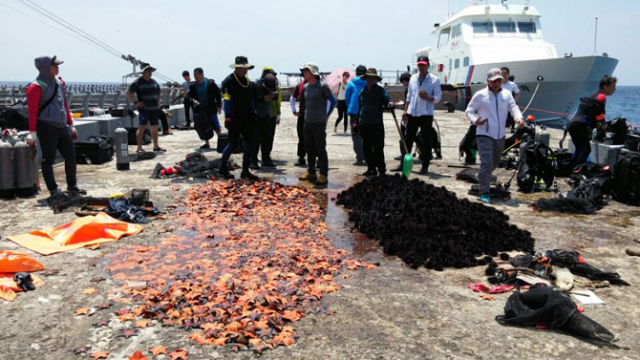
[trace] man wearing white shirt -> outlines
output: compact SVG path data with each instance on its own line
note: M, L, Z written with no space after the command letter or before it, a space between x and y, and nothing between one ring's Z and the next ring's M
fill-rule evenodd
M502 88L503 77L499 68L489 70L487 77L487 87L476 92L473 96L465 112L467 117L473 125L476 125L476 135L478 151L481 162L478 177L480 185L481 201L490 203L490 187L491 173L499 163L505 143L505 127L507 114L511 113L519 127L524 127L523 117L510 92Z
M509 80L510 76L510 69L507 67L503 67L500 69L503 78L502 83L502 88L510 92L514 98L515 102L517 103L520 97L520 90L517 84L513 81ZM511 133L515 133L515 122L512 116L509 114L507 118L506 127L511 127Z
M420 56L417 61L418 73L413 75L409 82L408 90L405 107L403 114L403 120L407 120L407 128L406 139L408 151L410 152L417 133L420 128L423 140L423 151L421 155L422 167L419 174L427 175L431 158L432 138L431 134L433 123L434 105L440 101L441 97L441 88L439 79L428 72L429 64L429 60L427 56ZM392 171L402 171L402 159L401 163L397 168ZM401 159L404 158L404 149Z

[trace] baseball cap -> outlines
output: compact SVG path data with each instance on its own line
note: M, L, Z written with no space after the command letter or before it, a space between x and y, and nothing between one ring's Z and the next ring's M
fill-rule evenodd
M420 65L429 65L429 60L428 56L419 56L417 60L417 64Z
M493 68L488 71L487 78L488 80L493 81L500 79L503 79L503 77L501 73L501 69L497 68Z
M262 77L262 82L261 84L263 88L264 88L268 91L273 92L277 91L277 82L276 78L273 74L269 73Z
M54 65L59 65L64 63L65 62L56 58L58 57L54 55L51 60L51 64Z

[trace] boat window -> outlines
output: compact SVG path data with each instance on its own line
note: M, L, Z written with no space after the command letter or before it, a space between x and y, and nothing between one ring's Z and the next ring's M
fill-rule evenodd
M472 24L474 34L475 33L493 33L493 24L490 20L485 22L473 22Z
M518 22L518 26L520 34L521 33L536 33L536 27L534 22Z
M468 67L470 62L470 58L468 57L464 57L463 61L463 65L464 67Z
M447 29L443 29L440 33L438 43L438 47L439 49L447 45L449 40L449 36L450 34L451 28L445 28Z
M455 69L458 69L460 66L460 59L455 59L455 64L454 62L455 66L454 64Z
M515 33L516 31L516 27L515 22L507 21L497 21L495 22L496 28L496 32L499 33Z
M459 24L452 27L452 38L455 38L461 36L462 32L461 31L461 24Z

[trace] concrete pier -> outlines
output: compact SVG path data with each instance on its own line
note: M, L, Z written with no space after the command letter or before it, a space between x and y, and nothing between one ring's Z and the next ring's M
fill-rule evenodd
M326 125L329 160L329 185L316 190L322 194L329 237L362 260L381 264L377 269L348 272L351 277L339 280L343 288L321 300L333 315L308 315L293 324L299 337L294 345L265 352L259 357L265 359L599 359L637 359L640 352L640 313L638 309L640 258L626 255L625 248L640 249L633 239L640 238L640 208L627 206L613 201L595 215L583 216L532 212L529 206L537 198L557 196L547 192L524 194L517 192L514 180L512 200L490 204L509 215L511 223L532 233L538 250L565 248L578 250L586 261L602 269L617 272L633 286L596 289L595 293L607 303L603 306L585 305L585 314L620 336L616 346L599 345L553 330L501 326L493 319L502 312L508 294L494 295L494 301L485 301L466 287L470 283L485 282L484 268L446 269L441 272L408 268L398 258L384 255L377 244L352 231L345 211L334 202L337 193L360 181L366 168L353 166L355 158L349 133L342 133L342 123L334 134L335 113ZM156 325L127 340L116 336L124 326L110 315L110 325L99 329L92 326L97 317L76 317L74 311L79 308L96 306L108 300L107 292L117 286L101 266L103 258L125 244L154 245L170 223L155 219L141 234L102 246L96 250L82 249L45 257L30 253L49 269L59 271L57 275L45 277L46 285L32 292L21 293L13 303L0 302L0 317L4 326L0 339L0 359L75 359L72 349L89 344L93 351L112 351L109 358L119 359L157 345L187 349L190 359L255 359L257 355L250 353L235 353L223 348L198 345L187 338L190 331ZM162 209L191 186L187 179L148 179L158 161L168 167L202 145L194 131L174 131L173 135L160 137L160 145L169 150L152 160L132 163L130 171L117 172L115 160L103 165L78 165L79 185L88 190L90 196L102 197L136 188L149 188L152 201ZM413 173L412 177L454 191L459 198L477 199L468 195L469 185L454 179L461 163L457 146L469 126L463 113L438 111L436 117L441 133L444 160L432 161L428 177ZM36 201L48 196L44 190L35 198L0 201L0 228L2 238L50 226L57 226L75 219L73 211L54 215L50 209L37 206ZM314 187L297 179L306 169L293 166L296 159L296 120L284 101L282 120L276 131L276 139L272 156L278 167L255 172L261 177L287 184ZM391 115L385 114L385 156L388 169L399 163L392 159L399 154L398 136ZM79 131L86 127L109 135L114 126L109 119L88 119L78 120ZM56 166L56 178L64 189L64 166ZM512 171L497 169L496 174L502 183L511 176ZM0 249L23 250L10 241L1 240ZM177 106L171 122L182 122L183 110ZM555 146L562 133L551 128L551 144ZM95 286L99 295L89 297L81 291ZM577 288L587 288L589 281L577 277ZM204 153L210 160L221 157L214 150ZM570 189L564 180L559 180L560 190ZM240 164L242 155L233 155L232 159ZM104 277L105 281L93 282L96 277ZM216 137L211 145L215 149Z

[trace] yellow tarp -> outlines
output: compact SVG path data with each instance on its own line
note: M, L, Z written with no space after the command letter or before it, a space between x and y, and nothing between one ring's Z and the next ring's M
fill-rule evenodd
M143 230L143 226L124 222L115 219L104 213L100 213L95 216L88 216L79 218L72 222L55 228L49 228L15 236L8 237L8 239L26 248L41 254L46 255L72 250L79 248L118 240L123 236L133 235L139 233Z

